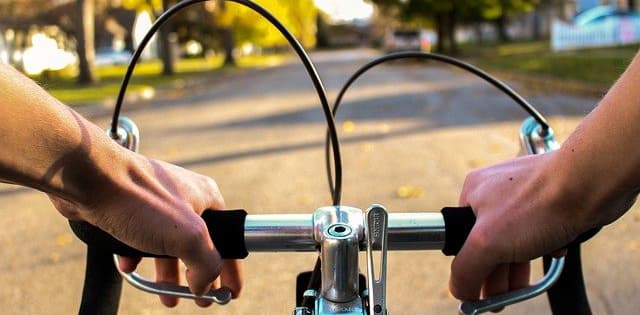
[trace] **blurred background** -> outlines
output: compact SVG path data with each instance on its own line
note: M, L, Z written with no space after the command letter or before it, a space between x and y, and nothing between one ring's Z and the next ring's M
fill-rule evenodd
M229 208L245 208L251 213L308 213L331 202L324 166L325 122L311 81L282 36L267 21L244 7L229 1L205 1L181 11L155 35L134 72L122 113L138 123L142 136L140 152L216 178ZM331 100L354 71L376 57L395 51L430 51L454 56L478 66L510 84L546 116L560 141L565 139L623 71L640 46L640 2L633 0L432 0L258 0L260 4L275 15L309 51ZM372 203L383 203L391 211L433 211L456 204L466 174L473 169L515 157L519 152L518 129L526 114L500 92L465 72L429 62L407 61L383 65L367 73L353 85L336 117L344 155L344 204L366 209ZM135 48L156 19L177 1L163 0L0 0L0 59L25 73L57 98L106 129L122 77ZM22 187L0 184L0 305L2 314L72 314L78 311L84 270L85 247L70 231L65 219L54 210L44 194ZM201 309L184 300L175 310L162 307L156 298L125 285L120 314L290 314L293 309L296 274L314 267L314 254L252 254L246 261L246 283L242 298L226 306ZM585 275L594 314L637 314L640 274L634 267L640 258L640 213L637 207L584 246ZM438 253L406 252L389 254L388 304L393 314L455 314L458 303L447 290L450 259ZM543 296L505 310L504 314L549 314L547 302ZM140 271L153 278L152 263L145 262Z
M372 47L385 52L404 50L422 50L455 55L471 59L482 66L528 74L532 73L598 85L605 87L615 79L640 40L640 16L636 11L639 5L635 0L496 0L446 2L423 0L402 1L398 0L307 0L290 2L262 0L258 1L280 19L307 49L329 49L359 47ZM0 4L0 59L46 84L53 94L69 104L80 104L98 101L114 93L113 79L120 76L133 51L158 15L177 1L165 0L2 0ZM168 77L190 79L201 72L215 72L229 66L244 67L267 66L282 62L290 52L284 39L268 22L246 8L233 3L208 1L184 10L163 27L145 51L139 77L146 77L132 89L150 97L149 85L162 86L172 82ZM604 69L614 64L616 71L586 71L582 65L586 62L602 65ZM621 47L607 50L583 50L596 47Z

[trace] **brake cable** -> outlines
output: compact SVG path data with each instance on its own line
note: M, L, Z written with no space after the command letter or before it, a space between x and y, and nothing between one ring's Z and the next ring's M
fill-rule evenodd
M334 178L330 173L328 176L332 182L330 191L332 196L333 205L340 205L342 190L342 165L339 141L334 119L330 108L323 83L314 65L305 50L299 42L280 21L277 20L274 16L261 6L249 0L225 0L243 5L251 9L269 21L285 38L298 55L309 75L320 100L332 145L333 156L333 160L335 167ZM117 137L117 125L127 88L138 60L146 46L161 26L172 16L184 8L197 3L206 1L208 0L184 0L167 9L153 24L142 40L132 56L121 84L115 106L110 132L112 137Z
M547 133L549 126L543 115L538 111L525 99L506 84L488 73L470 64L455 58L439 54L414 51L407 51L388 54L373 60L359 68L346 82L338 94L331 110L332 114L335 118L340 105L345 94L355 81L368 71L378 65L388 62L403 59L413 59L434 60L458 67L471 73L488 82L515 101L524 110L536 120L541 127L540 133L542 137ZM331 145L333 141L333 136L328 128L325 143L325 161L330 189L333 194L334 189L333 180L331 177L332 169L330 161Z

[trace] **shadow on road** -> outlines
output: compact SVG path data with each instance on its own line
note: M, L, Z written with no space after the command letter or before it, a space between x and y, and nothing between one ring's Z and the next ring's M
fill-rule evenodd
M527 114L514 101L498 92L494 92L478 84L466 84L462 89L457 81L455 85L451 84L438 84L434 89L434 84L425 83L423 91L387 93L381 96L367 97L358 97L351 101L348 94L339 111L336 120L360 120L375 121L401 119L410 119L424 122L425 125L433 129L456 126L470 126L491 123L523 120ZM163 131L169 134L196 133L225 128L254 128L278 125L321 123L325 122L323 112L316 103L299 104L296 110L284 110L260 116L248 113L247 118L202 124L193 124L172 128L168 128ZM578 102L551 96L531 98L531 102L544 116L584 117L594 106L591 100ZM369 85L369 89L385 89L384 85ZM221 100L216 98L216 102L225 102Z

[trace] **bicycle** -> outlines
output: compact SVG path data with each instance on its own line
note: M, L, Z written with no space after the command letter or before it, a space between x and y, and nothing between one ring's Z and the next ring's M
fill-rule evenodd
M388 314L385 297L386 257L388 250L442 250L445 255L455 255L464 242L475 220L471 209L444 208L441 213L388 213L382 205L372 205L365 214L359 209L341 205L341 168L340 149L334 119L342 98L351 84L369 69L388 61L407 58L420 58L440 61L465 69L486 80L511 97L532 116L525 120L520 130L522 145L528 154L540 154L559 147L552 130L541 115L521 97L507 86L475 67L446 56L415 52L391 54L368 63L349 79L338 96L333 108L329 107L322 83L306 53L291 34L268 12L250 1L231 0L250 7L273 23L283 34L298 53L311 77L323 107L328 126L326 151L328 180L334 206L319 207L312 215L248 215L244 210L226 211L207 211L202 214L221 257L237 259L246 257L250 251L319 251L320 258L313 272L301 274L297 280L297 306L293 311L293 315L356 314ZM118 242L107 234L83 222L70 222L74 232L89 245L85 286L80 314L117 314L121 277L140 289L152 293L187 298L196 298L186 287L172 286L151 282L134 273L126 274L118 270L111 261L119 256L152 256L138 251ZM562 275L575 278L573 290L564 289L561 295L569 292L584 299L579 308L588 310L579 262L579 252L572 251L568 259L573 274L561 273L566 262L562 257L547 260L547 273L542 280L528 288L480 301L461 303L460 314L476 314L500 308L538 295L546 291L557 281L563 282ZM127 86L137 60L151 37L166 20L182 8L202 0L186 0L169 9L156 22L134 54L123 81L109 134L122 145L132 150L138 150L139 132L133 121L119 117ZM226 304L230 299L230 292L224 288L211 291L203 297L219 304ZM573 299L565 296L554 304L551 292L552 311L558 314L567 313L567 307L575 310L576 305L567 305L564 301ZM360 275L358 268L358 251L367 250L367 276ZM592 235L587 235L570 246L577 249L580 242ZM379 252L378 269L374 263L374 252ZM333 169L329 161L333 152Z

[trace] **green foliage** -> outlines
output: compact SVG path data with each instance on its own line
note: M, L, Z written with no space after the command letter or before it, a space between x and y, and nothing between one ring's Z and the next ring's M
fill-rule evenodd
M251 43L264 47L270 47L286 45L286 41L278 31L268 21L244 6L241 6L234 3L228 3L223 10L218 10L214 17L215 23L221 27L231 27L234 31L234 35L237 46L247 43ZM316 19L318 12L312 0L285 1L273 0L258 0L257 2L269 11L288 28L295 37L304 45L308 47L315 45L315 35Z
M121 0L121 6L126 9L139 10L137 11L144 10L150 10L153 12L162 12L163 9L162 4L162 0Z
M515 13L532 11L541 0L459 0L451 1L429 0L369 0L380 8L383 13L393 15L406 22L422 19L432 19L438 14L447 13L456 10L461 20L478 19L492 20L504 16L508 16Z
M228 28L233 29L235 46L240 46L245 43L251 43L263 47L286 46L286 41L278 31L265 19L247 7L228 1L224 2L209 2L186 9L184 14L176 18L174 24L180 30L180 22L186 22L190 31L186 36L204 36L196 39L207 43L212 35L215 28L221 29ZM281 21L304 46L310 47L315 45L316 19L318 12L312 0L285 1L275 0L256 0L256 2L265 8ZM152 10L157 14L162 11L162 0L122 0L122 6L129 9L142 10ZM185 40L185 34L181 34L181 39ZM194 26L198 34L194 34Z

